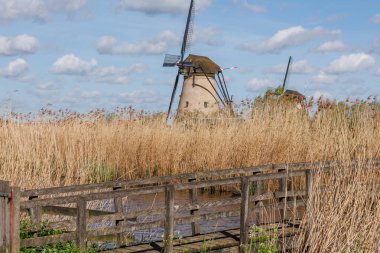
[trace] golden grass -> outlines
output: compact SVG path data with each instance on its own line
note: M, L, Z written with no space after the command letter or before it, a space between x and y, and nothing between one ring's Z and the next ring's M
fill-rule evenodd
M116 179L130 179L161 175L277 163L328 160L348 161L352 159L364 159L380 156L380 107L375 103L358 103L347 106L341 103L318 104L320 110L313 118L305 111L282 105L259 105L244 114L249 115L245 120L217 119L211 123L184 121L167 127L162 117L146 117L134 122L92 114L83 116L70 114L48 122L30 123L0 122L0 179L10 181L24 188L37 188L93 182ZM378 190L374 189L373 178L379 178L378 173L366 166L359 166L353 170L344 165L335 169L325 191L315 193L309 200L308 212L304 220L307 229L298 243L305 252L379 252L380 222L380 202ZM322 176L317 176L315 190L320 185ZM310 249L303 247L306 239Z
M250 116L245 120L220 119L211 124L182 122L168 127L160 117L155 119L147 118L134 122L130 122L116 118L110 119L104 116L66 117L43 123L3 123L0 127L0 179L15 182L23 188L43 187L75 184L116 179L131 179L155 175L164 175L198 171L277 163L325 160L338 160L351 159L359 156L372 157L378 156L380 151L380 110L377 105L365 104L338 109L331 109L320 112L312 119L306 112L285 106L258 106L250 111Z
M347 165L339 166L334 169L331 176L328 180L322 174L317 174L315 178L315 184L311 195L308 201L307 211L303 220L303 230L296 245L300 246L298 252L319 252L323 253L336 252L364 253L365 252L380 252L380 246L379 242L380 238L380 208L379 167L368 166L363 163L353 168ZM316 190L321 187L323 190Z

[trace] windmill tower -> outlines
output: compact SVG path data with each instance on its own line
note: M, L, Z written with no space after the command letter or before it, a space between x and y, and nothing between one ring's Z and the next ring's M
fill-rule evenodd
M177 111L176 117L180 117L188 113L195 112L199 112L207 115L225 109L232 112L232 100L229 94L222 70L218 65L206 56L192 55L191 53L185 60L185 53L189 50L191 39L194 16L194 0L191 1L180 55L171 55L167 54L165 57L163 67L178 67L178 72L175 81L168 110L167 119L169 118L179 81L180 75L184 75L184 80Z

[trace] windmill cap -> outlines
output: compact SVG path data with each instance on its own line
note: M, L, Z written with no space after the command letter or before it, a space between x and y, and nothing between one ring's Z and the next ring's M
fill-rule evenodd
M283 96L287 96L299 99L300 100L305 100L306 98L305 96L297 91L293 90L286 90L283 94Z
M185 60L184 62L188 62L192 63L192 67L196 68L200 68L203 70L196 71L196 73L201 73L202 71L206 74L210 74L215 75L219 72L221 71L221 70L220 66L207 57L205 56L194 55L190 54Z

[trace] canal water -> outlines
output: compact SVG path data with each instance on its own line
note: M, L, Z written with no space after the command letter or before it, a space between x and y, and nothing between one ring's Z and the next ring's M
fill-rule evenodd
M132 212L142 210L160 208L164 207L165 197L163 193L154 195L132 196L125 200L125 212ZM215 220L206 221L200 222L201 233L209 233L228 229L239 228L239 217L229 217L227 218L222 218ZM163 228L157 228L159 229L144 230L135 232L134 235L136 241L154 241L162 239L164 232ZM214 201L234 198L231 193L220 193L198 192L198 203ZM191 224L186 224L182 225L176 225L174 228L174 237L183 237L190 236L192 231L191 228ZM184 205L190 203L188 191L180 191L175 193L174 203L175 207ZM234 210L234 206L227 206L225 207L219 207L202 208L197 214L204 214L214 212L216 208L218 212ZM137 222L150 222L164 217L164 213L161 215L156 215L140 217ZM182 216L187 216L191 214L188 210L183 212L177 212L175 217ZM130 222L131 226L135 222Z

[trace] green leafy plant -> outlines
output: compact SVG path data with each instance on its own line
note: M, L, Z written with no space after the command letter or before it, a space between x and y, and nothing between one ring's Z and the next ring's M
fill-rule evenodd
M246 245L241 245L241 246L246 253L252 252L254 244L258 244L257 251L259 253L278 253L279 251L278 247L277 246L278 239L277 232L277 228L274 227L274 228L267 230L261 227L256 226L252 226L249 231L249 243Z
M84 251L82 251L76 246L74 242L60 242L58 243L54 243L46 245L35 247L25 248L21 248L20 252L23 253L94 253L98 250L94 247L90 247ZM37 237L41 237L45 236L56 235L64 233L64 231L62 230L49 228L47 222L43 222L38 225L34 225L28 220L22 220L20 224L20 239L27 239Z

